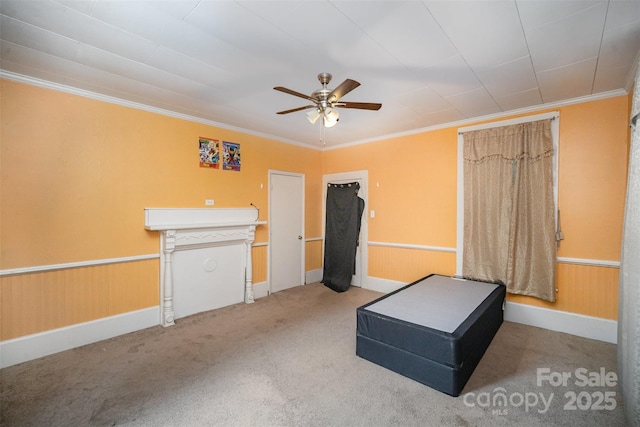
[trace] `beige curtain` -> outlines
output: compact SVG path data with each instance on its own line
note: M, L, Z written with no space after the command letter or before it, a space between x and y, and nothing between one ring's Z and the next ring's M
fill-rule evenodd
M555 212L553 189L553 144L550 119L464 133L464 213L463 276L477 280L498 281L504 283L510 293L534 296L549 301L555 301L555 269L556 265Z

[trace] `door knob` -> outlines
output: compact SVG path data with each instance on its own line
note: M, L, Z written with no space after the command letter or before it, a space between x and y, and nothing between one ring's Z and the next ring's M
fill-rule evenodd
M298 240L302 240L302 236L300 234L298 237Z

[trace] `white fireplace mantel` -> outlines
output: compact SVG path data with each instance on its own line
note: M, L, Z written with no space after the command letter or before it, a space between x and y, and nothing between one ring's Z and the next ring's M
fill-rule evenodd
M203 309L212 309L238 302L233 295L244 294L244 303L254 303L252 278L251 246L254 240L256 227L267 222L257 220L258 212L255 208L216 209L212 208L145 208L145 229L160 232L160 267L161 325L166 326L174 325L175 316L174 309L176 302L173 297L182 293L184 299L195 298L199 307L180 315L192 314ZM202 250L230 246L229 250L217 250L214 255L201 255ZM201 286L203 297L189 295L194 286ZM232 279L227 276L216 278L222 268L231 271ZM176 252L183 252L186 256L179 258L183 261L174 261ZM220 292L213 285L227 287ZM224 282L219 284L210 283L215 281ZM238 245L243 245L242 249L238 251ZM190 259L204 256L204 259ZM224 298L223 294L233 296Z

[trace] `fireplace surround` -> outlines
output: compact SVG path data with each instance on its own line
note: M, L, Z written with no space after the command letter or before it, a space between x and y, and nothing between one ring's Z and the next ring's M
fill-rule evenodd
M251 247L254 240L256 227L267 223L258 219L258 210L253 208L145 208L145 230L160 232L160 300L161 316L160 323L164 326L174 325L175 319L241 302L253 303L252 266Z

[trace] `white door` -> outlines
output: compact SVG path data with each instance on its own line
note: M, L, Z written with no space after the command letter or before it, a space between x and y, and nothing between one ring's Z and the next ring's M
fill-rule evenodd
M304 175L284 172L269 171L269 228L270 292L275 292L304 284L305 262L304 217Z
M363 276L367 271L367 264L368 220L367 213L369 209L367 195L368 175L368 171L358 171L323 175L323 236L326 222L326 199L327 187L329 183L338 184L345 183L358 182L361 186L357 195L365 201L365 206L361 221L361 227L358 246L356 252L355 269L355 273L352 277L351 286L363 287Z

